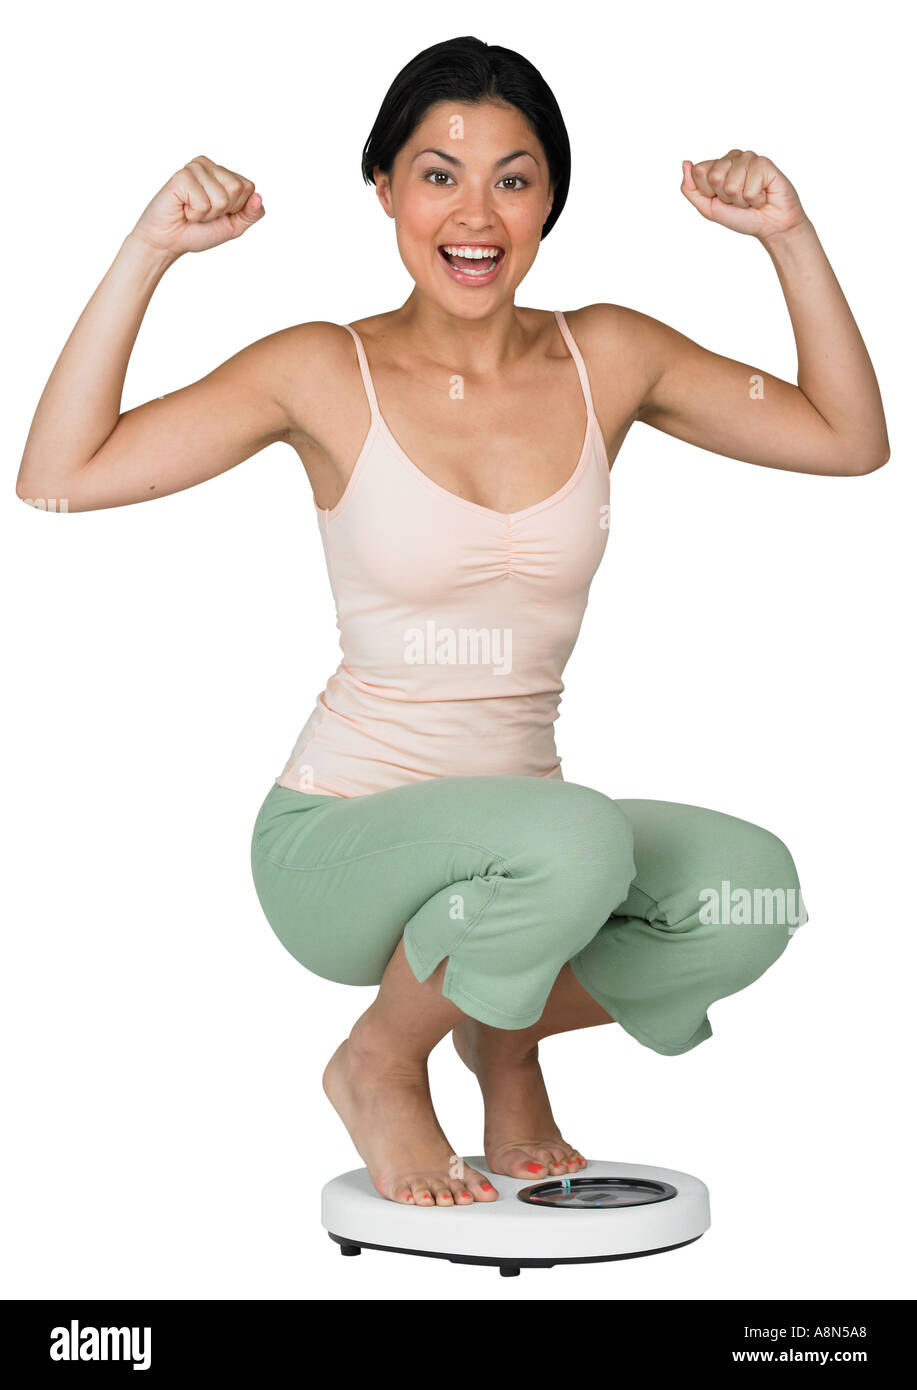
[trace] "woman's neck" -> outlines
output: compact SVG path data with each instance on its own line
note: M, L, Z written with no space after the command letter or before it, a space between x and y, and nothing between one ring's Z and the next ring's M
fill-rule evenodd
M453 314L415 289L395 316L395 320L408 347L429 360L441 363L457 373L467 372L479 375L498 372L525 355L531 346L533 333L524 325L519 308L512 302L501 305L488 316L463 318Z

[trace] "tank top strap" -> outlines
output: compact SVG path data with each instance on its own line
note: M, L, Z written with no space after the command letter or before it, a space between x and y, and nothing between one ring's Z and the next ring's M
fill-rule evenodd
M349 323L344 326L352 336L355 342L361 374L373 421L375 423L380 414L376 396L363 343L357 331Z
M578 348L562 312L555 309L554 313L559 328L576 366L588 414L591 418L597 420L588 377L584 360Z

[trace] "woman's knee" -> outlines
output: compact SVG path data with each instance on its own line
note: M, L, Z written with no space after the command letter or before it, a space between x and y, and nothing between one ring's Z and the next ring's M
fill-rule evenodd
M722 863L718 880L698 885L698 925L715 939L719 962L724 973L725 994L735 992L759 977L781 956L796 929L809 918L802 897L797 868L790 850L780 838L762 827L749 825L745 840L744 852Z
M596 917L598 926L626 896L635 874L633 827L618 803L601 792L581 784L555 782L548 797L539 798L540 810L524 849L510 865L510 873L523 866L539 879L541 892L557 898L558 906L566 909L566 916Z
M740 850L732 859L723 861L721 882L707 886L707 898L712 908L717 908L724 920L797 925L804 910L797 867L789 848L777 835L761 827L748 823Z

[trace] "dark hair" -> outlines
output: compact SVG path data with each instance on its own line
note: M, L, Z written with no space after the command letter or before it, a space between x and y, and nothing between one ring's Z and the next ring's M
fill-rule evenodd
M467 36L438 43L417 54L396 76L384 98L363 151L362 172L365 182L372 184L375 165L388 175L398 154L432 105L443 100L470 102L501 101L519 109L531 125L545 150L554 194L552 207L541 233L542 240L555 224L565 203L569 187L571 158L568 134L556 98L538 70L518 52Z

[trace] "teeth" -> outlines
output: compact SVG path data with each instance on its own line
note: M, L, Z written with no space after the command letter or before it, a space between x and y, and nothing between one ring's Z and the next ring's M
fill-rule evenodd
M498 257L501 248L491 247L484 248L480 247L454 246L444 246L443 249L447 254L468 259L492 259Z

